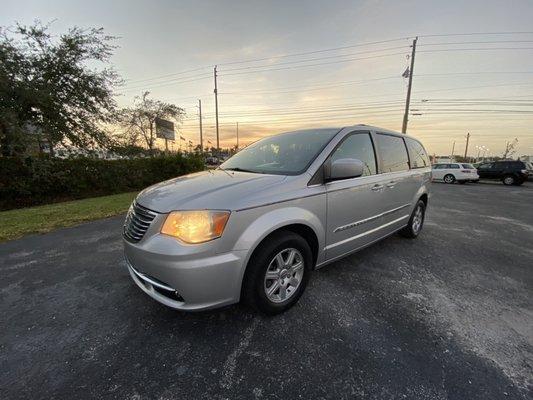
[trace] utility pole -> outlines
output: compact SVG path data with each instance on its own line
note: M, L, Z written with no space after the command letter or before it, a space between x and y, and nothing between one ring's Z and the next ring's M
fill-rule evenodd
M214 86L215 104L216 124L216 130L217 148L217 152L220 152L219 139L219 130L218 109L218 102L217 81L217 66L215 66L214 69Z
M464 157L466 161L468 149L469 143L470 133L467 133L466 140L465 152Z
M202 120L202 112L201 99L198 100L199 104L199 107L198 105L199 111L199 120L200 138L200 151L202 155L203 153L203 139Z
M237 149L236 148L237 152L239 148L239 122L237 122L236 125L236 135Z
M409 75L408 87L405 107L405 111L403 120L402 129L402 133L406 133L408 121L409 110L412 85L412 81L414 69L414 65L416 48L418 37L416 37L413 41L412 47L411 60Z
M452 161L454 160L453 156L454 158L455 141L454 141L452 146L452 150L450 158Z

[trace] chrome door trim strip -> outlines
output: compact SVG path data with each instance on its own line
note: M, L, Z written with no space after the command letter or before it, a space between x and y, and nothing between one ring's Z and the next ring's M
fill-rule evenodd
M402 220L409 217L411 215L407 214L403 216L385 224L379 226L370 230L366 231L362 233L346 239L335 243L328 246L326 246L324 250L328 250L338 246L344 244L362 237L375 232L389 226L401 221Z
M412 204L410 203L401 206L370 217L335 228L333 232L335 233L356 227L369 222L373 221L382 217L388 215L405 208L410 206Z

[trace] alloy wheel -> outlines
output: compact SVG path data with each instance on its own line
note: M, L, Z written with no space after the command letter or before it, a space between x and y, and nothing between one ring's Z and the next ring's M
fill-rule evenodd
M418 206L413 217L412 224L412 229L415 234L418 234L422 226L423 220L423 214L422 207Z
M279 252L270 262L265 275L264 282L264 289L266 297L271 301L275 303L280 303L284 302L293 296L296 292L302 281L304 273L304 259L300 251L294 248L288 248Z
M444 182L447 183L453 183L455 179L454 178L452 175L446 175L444 178Z

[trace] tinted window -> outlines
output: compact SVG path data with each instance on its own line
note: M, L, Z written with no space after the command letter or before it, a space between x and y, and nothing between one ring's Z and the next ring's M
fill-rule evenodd
M347 137L334 152L331 157L332 162L339 159L348 158L353 158L358 159L364 163L365 167L363 174L363 176L376 174L376 163L373 145L369 133L359 133L357 134L353 134Z
M304 172L319 153L338 131L338 129L316 129L291 132L269 137L258 141L243 149L221 165L221 168L231 170L245 170L250 172L263 173L286 175L295 175Z
M453 169L460 169L460 168L459 164L450 164L449 163L448 168Z
M411 164L411 168L421 168L426 167L430 165L429 159L422 145L418 142L414 140L409 138L405 138Z
M461 164L462 166L462 168L467 169L475 169L473 165L471 164Z
M489 169L491 169L489 168L493 165L489 163L487 164L482 164L478 166L478 169L482 170Z
M376 134L382 162L383 173L389 172L404 171L409 169L408 157L406 147L402 138L396 136L381 134Z

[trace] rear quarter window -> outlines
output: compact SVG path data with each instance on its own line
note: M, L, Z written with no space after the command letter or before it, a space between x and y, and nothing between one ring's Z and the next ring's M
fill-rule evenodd
M409 160L405 143L404 144L403 138L396 136L377 133L377 142L382 162L382 173L404 171L409 170Z
M408 138L404 138L407 146L410 162L411 168L421 168L430 166L430 161L425 150L421 144L415 140Z

